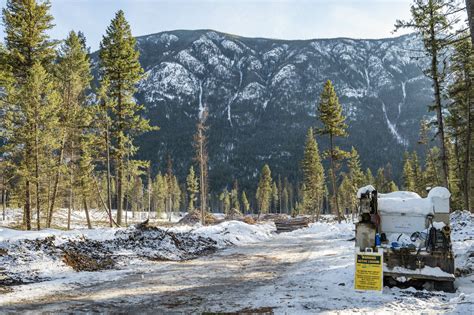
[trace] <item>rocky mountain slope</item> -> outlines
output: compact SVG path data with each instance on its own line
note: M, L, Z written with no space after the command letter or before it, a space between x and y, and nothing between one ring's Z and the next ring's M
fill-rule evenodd
M333 81L348 120L349 137L338 142L345 148L355 147L359 150L364 168L369 167L374 171L388 162L392 164L394 175L400 171L403 150L416 147L420 119L427 114L427 105L431 103L431 83L423 76L421 61L412 57L419 53L420 44L413 35L378 40L334 39L299 40L280 40L257 38L247 38L206 30L187 31L179 30L138 37L137 44L141 54L140 60L147 76L140 84L136 99L146 105L146 116L162 129L139 137L139 158L153 160L162 171L166 166L166 156L171 153L177 173L183 177L193 159L192 139L198 117L206 106L209 110L210 185L215 191L232 182L233 177L240 179L243 187L253 187L259 171L266 162L270 165L274 175L278 174L291 180L299 177L298 168L303 152L304 139L308 126L318 126L316 107L324 82L329 79ZM327 137L317 136L321 151L327 147Z

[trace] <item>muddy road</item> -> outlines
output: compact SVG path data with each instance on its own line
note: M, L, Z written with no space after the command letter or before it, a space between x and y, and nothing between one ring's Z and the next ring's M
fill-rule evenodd
M457 304L452 302L458 295L439 292L417 295L416 291L385 288L383 296L367 293L357 293L353 291L353 242L348 240L351 232L335 230L320 232L312 228L294 233L278 235L267 241L226 249L209 256L182 262L155 262L144 265L131 266L128 270L90 273L87 278L77 282L70 282L55 289L53 283L34 284L22 289L22 294L10 299L4 299L0 304L1 313L113 313L162 313L171 314L213 312L265 311L277 313L343 313L349 310L356 313L402 312L407 313L432 312L440 313L457 311Z
M306 234L299 237L286 237L282 235L265 242L226 249L213 255L182 262L157 262L147 266L138 266L136 272L125 273L117 279L90 284L73 284L68 291L45 293L33 299L26 297L11 304L1 306L1 310L7 312L105 312L109 311L132 312L145 312L188 313L210 311L235 311L265 307L265 305L255 306L252 300L268 290L268 297L272 299L273 290L287 290L288 294L281 299L291 301L290 288L279 288L279 281L300 270L299 266L307 261L312 254L327 249L331 244ZM294 283L292 287L298 287L298 283ZM272 306L270 302L267 308Z

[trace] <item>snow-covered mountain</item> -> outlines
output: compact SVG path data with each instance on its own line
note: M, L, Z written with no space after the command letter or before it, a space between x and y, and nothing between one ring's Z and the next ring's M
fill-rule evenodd
M233 180L233 176L242 180L244 186L254 184L258 173L264 163L268 163L274 173L292 179L298 177L298 166L302 157L305 134L308 127L318 125L316 107L324 82L329 79L333 81L348 120L350 136L338 142L345 148L355 147L359 150L364 168L371 167L373 171L390 161L396 174L400 169L403 150L416 146L420 119L427 114L427 105L431 103L431 83L423 76L421 61L414 59L421 46L413 34L395 38L372 40L347 39L283 40L241 37L209 30L179 30L138 37L137 44L141 55L140 59L147 76L140 84L137 99L147 106L145 115L161 130L141 136L138 140L140 147L139 158L157 160L163 170L168 153L173 157L176 169L183 176L193 158L192 139L198 117L204 107L209 107L209 145L212 188L219 189ZM319 136L320 151L328 147L326 138Z

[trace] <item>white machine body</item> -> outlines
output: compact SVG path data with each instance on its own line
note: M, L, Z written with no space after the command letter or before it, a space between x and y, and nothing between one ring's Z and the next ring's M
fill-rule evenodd
M449 203L450 193L445 187L436 187L431 190L426 198L421 198L418 194L411 192L401 191L378 195L378 210L381 220L381 224L380 228L381 232L388 234L395 233L405 233L409 234L425 230L428 227L427 216L434 216L437 214L445 214L449 213Z

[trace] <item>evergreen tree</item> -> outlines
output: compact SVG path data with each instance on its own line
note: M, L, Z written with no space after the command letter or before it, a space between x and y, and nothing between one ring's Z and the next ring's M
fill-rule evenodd
M414 192L418 193L421 196L425 196L426 192L425 182L423 174L416 151L415 150L412 154L411 163L413 174Z
M237 179L236 181L235 179L234 184L230 195L232 208L236 209L236 210L240 211L239 191L238 184Z
M364 174L361 168L360 158L358 153L356 149L352 147L349 157L348 162L348 168L349 172L348 173L351 180L353 186L359 188L364 184ZM367 170L370 171L370 169Z
M377 172L375 180L375 184L376 188L379 192L387 192L386 189L387 184L384 172L384 167L383 169L382 167L378 169Z
M49 165L42 165L40 159L51 155L53 146L49 137L53 132L54 126L57 121L54 117L57 112L57 98L51 78L47 71L51 67L54 56L54 43L50 41L47 33L53 26L53 19L49 12L51 6L49 2L23 1L8 0L2 12L6 35L5 39L7 51L1 71L8 69L11 73L11 81L6 92L7 102L1 102L2 110L5 114L2 118L0 128L5 135L3 139L5 144L2 148L3 152L8 152L17 172L17 176L22 186L22 197L24 201L24 222L27 230L31 229L32 191L32 184L36 189L37 228L40 228L41 196L41 174Z
M374 185L375 183L375 181L372 173L370 169L371 168L367 168L365 174L364 180L366 185Z
M420 127L418 144L422 146L423 148L423 155L427 156L426 155L429 148L428 143L429 145L430 137L430 133L431 131L430 124L426 119L422 119L420 122Z
M413 167L412 162L408 153L409 152L405 152L404 158L403 177L404 184L403 185L404 190L414 192L415 190L415 179Z
M174 213L179 212L181 203L181 190L176 175L172 177L170 193L172 201L172 209Z
M357 198L357 193L358 189L364 185L364 174L361 169L360 159L357 151L353 146L349 155L348 164L348 173L346 181L343 186L348 194L348 199L349 203L345 207L349 208L354 217L358 201Z
M48 31L53 28L53 18L49 11L51 7L50 1L46 0L40 2L32 0L26 1L8 0L3 11L3 20L6 35L5 39L8 52L7 62L18 85L26 80L30 73L33 66L38 64L49 70L54 59L54 51L55 43L49 39Z
M452 32L453 28L458 24L459 16L459 9L455 0L414 0L411 9L412 18L408 21L397 21L396 28L407 28L414 29L420 36L425 48L424 52L429 62L430 66L425 73L432 81L435 101L430 108L436 112L437 135L439 139L442 168L442 182L445 187L448 187L448 178L449 174L448 165L448 154L446 146L446 140L444 121L443 104L442 95L446 79L446 64L445 60L448 56L451 45L457 38L457 32Z
M153 191L152 202L155 208L158 217L161 213L162 213L166 211L167 190L168 191L166 178L160 174L157 174L154 181L153 185L154 185Z
M228 214L231 208L231 201L230 194L227 189L223 192L222 197L222 199L224 207L224 213L227 214Z
M202 224L205 224L205 215L207 211L208 180L208 160L209 160L207 148L207 134L208 126L206 125L208 113L207 109L205 109L200 116L198 122L196 126L196 133L194 136L194 144L196 152L195 158L199 165L199 171L200 195L201 221Z
M324 194L324 179L325 181L324 171L319 154L318 146L313 134L313 129L309 128L306 138L304 157L302 162L303 180L305 187L303 205L305 212L310 213L314 216L316 213L319 219L320 209Z
M459 164L459 156L456 156L455 151L455 144L450 141L447 145L449 156L449 172L450 170L449 179L449 184L451 196L451 207L454 209L459 209L463 207L463 201L462 194L461 181L459 175L462 173L456 168Z
M427 156L426 156L424 176L425 180L426 188L435 187L441 185L441 180L439 174L440 174L441 166L438 159L439 155L439 149L436 147L432 147L428 152Z
M105 88L105 93L107 96L109 115L113 122L111 125L113 147L116 167L117 185L117 223L120 225L122 221L123 195L123 181L124 159L128 154L133 153L132 139L132 135L142 132L152 130L147 119L143 119L138 113L144 108L135 102L134 95L137 84L142 77L143 72L138 59L139 53L136 47L136 43L135 39L132 35L130 27L124 16L124 12L120 10L116 14L106 32L100 45L100 80Z
M188 211L190 212L194 211L195 207L195 203L197 199L197 195L199 191L199 184L197 179L195 176L194 168L192 165L189 170L189 173L186 179L187 186L187 190L189 194L189 198Z
M97 138L95 134L90 132L84 132L79 134L77 148L79 157L77 163L78 162L76 179L80 188L80 192L88 226L88 228L92 228L89 212L89 204L94 191L94 157L98 155L96 149ZM80 121L86 126L90 126L92 124L93 116L88 110L82 110L83 114ZM51 217L51 210L50 215Z
M245 191L243 191L241 197L243 208L244 209L244 213L249 213L250 209L250 204L249 202L246 194Z
M341 207L346 215L348 212L348 210L351 210L354 214L354 199L357 199L357 196L354 194L353 189L353 184L348 174L343 173L342 176L342 180L338 190L340 203Z
M346 152L342 151L338 146L335 146L334 141L336 137L347 137L345 118L342 112L342 108L339 101L333 86L329 79L324 86L321 95L320 102L318 107L319 117L324 127L319 129L319 133L329 135L330 145L330 149L325 152L330 161L332 187L333 189L333 196L338 222L341 221L340 209L339 209L337 189L337 178L336 171L338 167L338 162L346 157Z
M474 74L474 50L471 43L468 39L458 41L454 46L455 50L451 60L452 61L451 72L454 77L454 81L449 88L449 93L450 99L454 101L449 105L449 116L446 121L448 129L448 134L454 146L454 153L453 166L455 170L453 174L459 179L458 185L461 193L463 202L462 207L465 209L471 209L471 198L474 194L474 185L470 184L474 181L473 155L474 141L474 86L473 82Z
M259 210L259 214L268 213L271 203L272 195L272 184L271 171L268 165L264 164L258 185L256 197L258 204Z
M394 192L399 190L398 187L394 181L390 181L388 184L388 188L387 192Z
M132 210L132 217L136 217L135 213L140 212L143 210L143 183L141 177L135 174L132 178L133 183L132 184L130 188L130 193L127 193L131 200L130 202Z
M57 56L57 61L54 71L58 89L61 96L61 104L59 112L60 132L59 136L60 146L56 162L53 188L48 216L47 226L50 227L51 224L61 177L61 170L64 170L64 166L69 166L68 172L74 177L81 176L83 185L89 184L89 187L82 186L82 199L86 198L85 191L90 191L90 178L86 180L85 176L91 174L92 168L92 157L90 153L92 143L90 137L85 135L92 124L91 111L86 108L86 92L89 88L92 77L90 70L90 65L84 37L81 33L77 33L71 31L59 50ZM82 163L81 167L74 168L78 174L71 173L73 167L80 162ZM81 159L81 153L88 155L85 159ZM84 160L89 160L87 166ZM66 159L70 163L65 163ZM87 199L82 202L87 203Z
M282 212L287 214L289 211L289 197L288 188L285 186L284 185L282 192L281 201L282 199Z
M273 212L276 213L277 213L278 208L279 198L278 190L276 182L273 182L272 187L272 196Z

